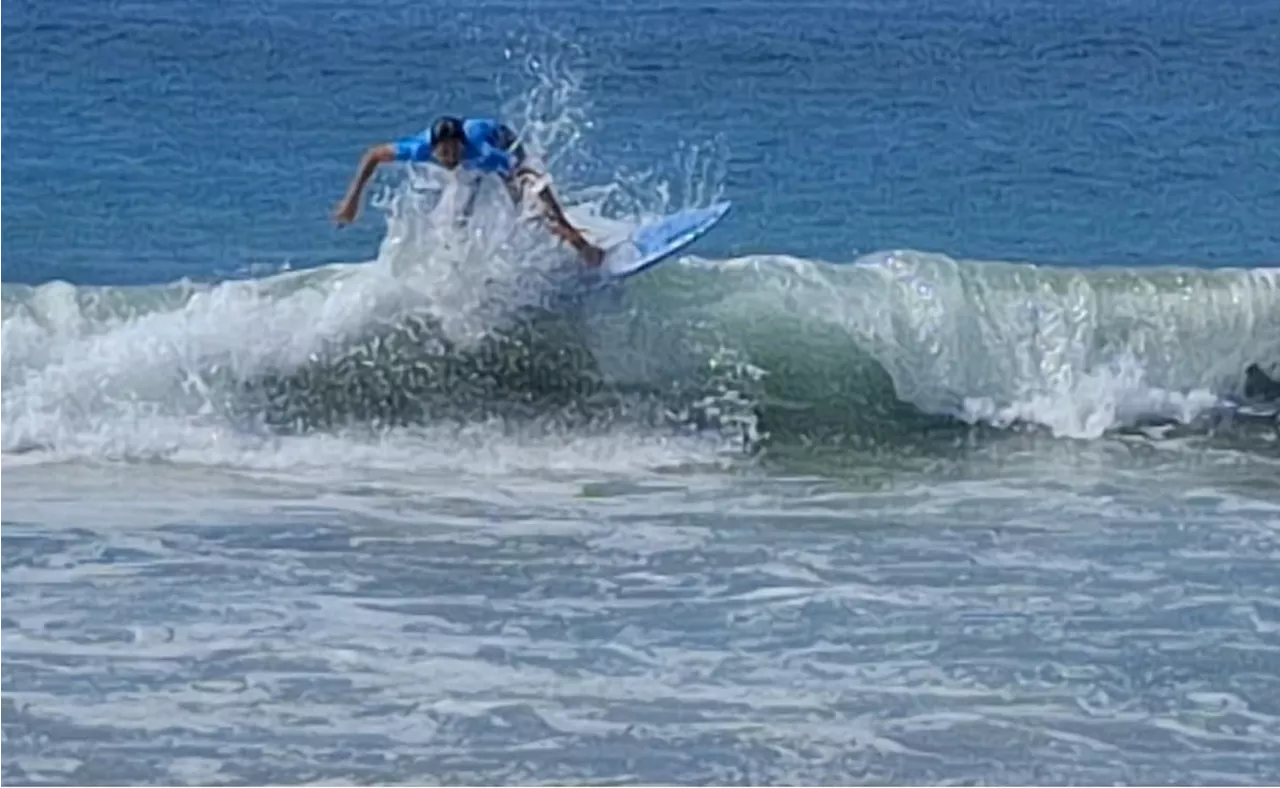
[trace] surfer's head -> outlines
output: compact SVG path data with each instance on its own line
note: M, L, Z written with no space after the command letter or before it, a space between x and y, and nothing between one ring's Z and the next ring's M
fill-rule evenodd
M455 169L461 161L464 148L465 133L462 121L455 117L446 116L436 120L431 127L432 148L435 159L444 167L448 169Z

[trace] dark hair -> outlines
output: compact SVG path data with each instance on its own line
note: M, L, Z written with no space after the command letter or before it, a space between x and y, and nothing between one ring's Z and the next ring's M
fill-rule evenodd
M447 116L436 119L431 128L431 138L432 144L451 139L458 140L463 140L465 136L463 122L456 117Z

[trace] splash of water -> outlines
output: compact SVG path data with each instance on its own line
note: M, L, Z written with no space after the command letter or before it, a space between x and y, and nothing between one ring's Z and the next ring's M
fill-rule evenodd
M424 354L444 352L463 358L486 351L544 299L554 272L573 256L538 226L525 205L516 210L496 179L481 181L469 222L459 224L459 203L471 196L467 185L431 166L402 168L379 180L373 203L385 212L387 229L374 260L208 285L184 283L152 288L77 288L62 282L36 287L6 286L4 309L4 452L43 450L115 456L188 456L192 451L222 457L269 450L280 442L242 419L245 386L261 388L261 380L314 380L314 370L338 370L352 377L338 405L368 409L350 395L386 396L365 379L393 381L416 375ZM507 103L507 116L520 128L535 159L560 176L556 186L572 217L604 236L629 230L628 217L606 220L598 212L599 198L614 187L583 184L577 179L591 168L589 106L566 52L560 56L525 59L524 84ZM423 344L407 354L375 354L389 337ZM504 374L511 360L498 358L496 369L479 369L475 375ZM405 369L369 367L374 357ZM535 359L543 348L513 350Z

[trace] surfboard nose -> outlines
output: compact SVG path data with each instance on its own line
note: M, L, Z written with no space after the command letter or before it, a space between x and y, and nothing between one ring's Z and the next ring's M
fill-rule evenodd
M677 253L698 239L723 218L732 204L728 201L722 201L706 208L681 210L635 229L627 242L619 245L616 252L612 250L607 251L604 266L614 277L630 277Z

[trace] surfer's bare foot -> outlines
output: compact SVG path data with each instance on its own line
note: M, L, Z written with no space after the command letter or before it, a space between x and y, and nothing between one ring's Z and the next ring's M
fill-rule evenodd
M589 267L597 267L601 264L604 255L603 250L593 245L587 244L579 251L584 260Z

